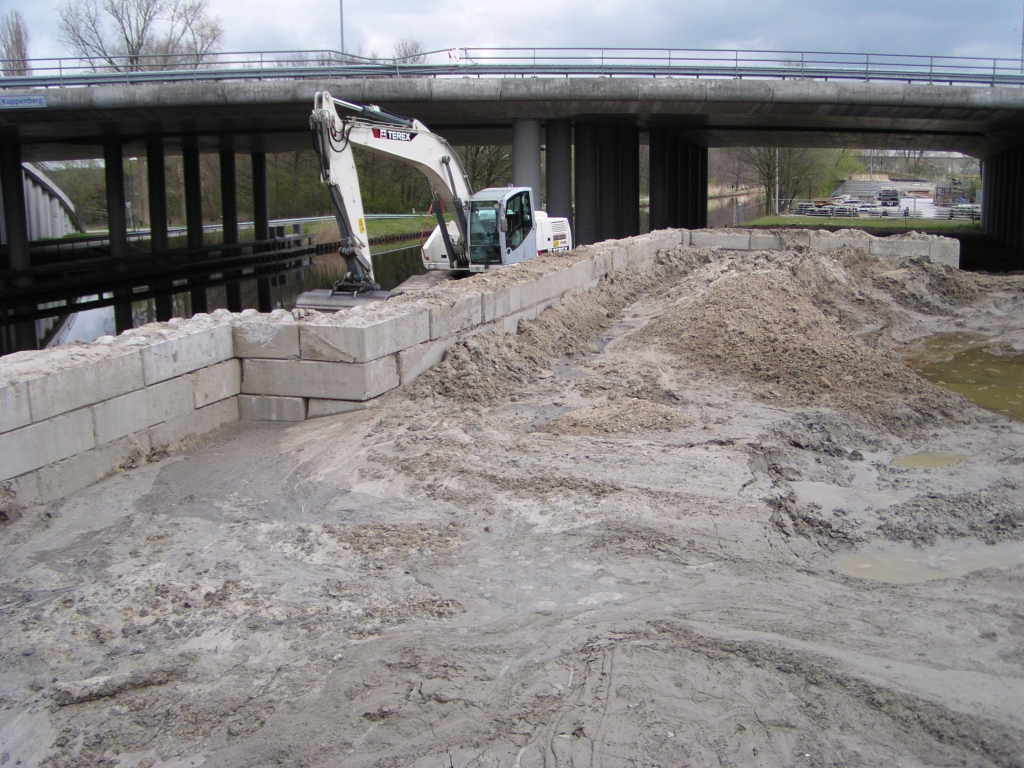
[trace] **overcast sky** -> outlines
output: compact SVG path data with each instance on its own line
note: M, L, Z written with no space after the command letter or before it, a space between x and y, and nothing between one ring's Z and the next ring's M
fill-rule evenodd
M650 47L841 51L1020 58L1024 0L714 0L518 0L502 2L448 0L344 0L346 48L350 52L391 54L396 40L403 37L419 39L430 49L467 46ZM223 50L339 49L339 0L210 0L211 12L218 16L225 30ZM51 0L0 0L2 12L18 8L25 18L30 34L30 52L35 57L67 55L58 39L59 2Z

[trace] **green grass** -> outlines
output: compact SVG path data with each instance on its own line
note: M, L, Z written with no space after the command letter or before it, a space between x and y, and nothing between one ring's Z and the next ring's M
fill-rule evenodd
M799 216L767 216L744 223L741 227L758 228L853 228L877 231L882 230L898 232L911 230L924 231L978 231L982 228L978 222L973 223L961 220L931 219L876 218L842 218Z

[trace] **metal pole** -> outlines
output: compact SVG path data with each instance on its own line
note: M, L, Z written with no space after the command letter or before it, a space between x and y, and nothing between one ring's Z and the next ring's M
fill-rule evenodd
M339 0L340 10L340 51L343 57L345 53L344 19L344 0Z

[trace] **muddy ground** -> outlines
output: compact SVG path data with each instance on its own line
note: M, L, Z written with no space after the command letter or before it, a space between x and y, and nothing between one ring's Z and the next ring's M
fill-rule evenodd
M0 765L262 768L266 766L1021 766L1024 757L1024 565L907 585L842 575L835 558L892 541L921 546L952 540L999 546L1024 541L1024 425L978 408L914 375L893 350L932 332L972 332L1024 351L1024 278L960 274L924 261L884 264L857 251L740 253L677 249L646 274L615 278L586 296L567 298L513 336L475 336L452 349L445 363L368 411L290 425L240 424L108 479L53 506L29 509L0 531ZM892 466L892 458L926 450L967 455L953 466L918 469Z

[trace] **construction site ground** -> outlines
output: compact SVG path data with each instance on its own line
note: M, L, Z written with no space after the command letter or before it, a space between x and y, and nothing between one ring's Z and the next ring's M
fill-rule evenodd
M914 374L896 351L937 332L962 334L1011 353L1024 351L1024 277L963 273L916 259L894 266L854 249L744 253L681 248L662 253L653 270L608 279L587 294L568 296L512 335L473 335L452 348L444 362L368 410L293 424L240 423L172 452L154 456L56 504L10 512L0 535L0 766L134 768L663 766L1024 766L1024 559L1024 461L1024 424L982 409ZM923 554L954 545L1011 558L966 574L902 584L882 570L852 576L847 559L902 547Z

